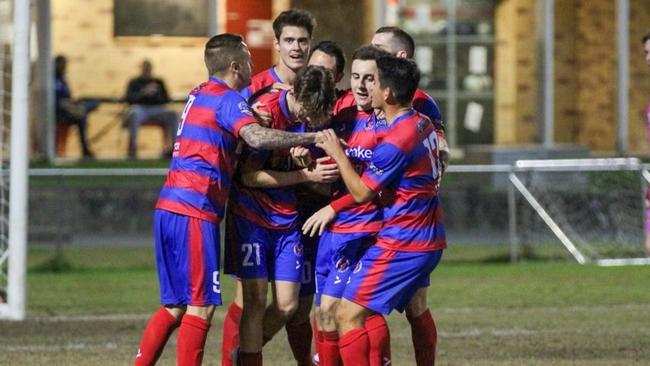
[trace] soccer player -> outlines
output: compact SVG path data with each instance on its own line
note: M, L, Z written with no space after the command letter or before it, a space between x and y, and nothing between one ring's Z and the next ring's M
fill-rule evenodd
M135 361L135 365L151 365L156 362L172 332L178 327L177 365L199 365L202 359L205 341L215 306L221 305L219 274L219 223L222 217L232 178L237 141L240 137L249 145L259 149L276 149L313 143L319 134L294 133L266 128L258 124L245 100L236 91L250 83L251 67L249 50L239 35L221 34L211 38L205 45L204 59L209 75L208 81L195 88L190 94L179 125L172 160L166 181L160 193L154 215L156 257L162 306L147 324Z
M279 55L279 63L253 76L251 84L239 91L246 100L256 100L258 96L267 92L275 85L293 85L298 71L307 64L311 41L316 22L312 14L306 11L297 9L292 9L281 12L273 21L274 39L273 45ZM235 296L225 315L222 337L222 366L232 366L230 352L239 345L238 329L243 307L243 299L241 285L238 280ZM235 267L230 261L229 253L227 252L225 274L235 270L228 267ZM266 124L268 116L264 116L262 119Z
M317 240L311 237L302 235L302 239L304 251L304 267L303 280L300 290L300 297L298 309L294 315L286 324L287 337L298 366L309 364L311 355L312 329L309 320L309 316L313 302L313 295L315 291L314 276L313 270L315 263ZM222 341L222 366L232 366L232 360L231 355L234 349L239 346L239 324L243 307L243 299L240 282L238 280L236 294L233 302L229 307L224 322ZM333 74L335 84L342 79L345 66L345 58L342 50L337 44L331 41L322 41L313 48L308 64L322 66ZM302 189L297 191L300 196L299 202L299 227L304 220L329 201L329 194L324 198L318 193L311 189ZM226 273L234 275L234 268L227 268L236 266L233 262L231 253L226 253ZM259 112L265 115L263 103L257 98L254 103L263 109ZM237 240L235 235L231 240ZM272 86L278 86L277 82ZM270 118L269 114L265 118Z
M301 241L303 245L304 268L303 279L300 289L298 310L286 324L287 335L291 349L298 366L311 366L311 355L312 335L315 330L317 346L319 337L317 328L312 329L310 314L316 290L315 281L315 274L316 256L319 238L301 234ZM318 65L323 67L333 74L335 84L343 78L345 65L345 57L343 51L334 41L322 41L313 48L307 65ZM297 190L298 196L298 227L302 226L306 219L330 201L331 191L328 186L323 189L314 189L313 185L309 186L304 185ZM310 149L311 158L318 158L324 155L321 149ZM337 91L337 98L342 93Z
M398 27L388 26L384 27L380 27L375 33L372 39L371 44L388 52L397 57L407 58L412 59L414 54L415 46L413 39L407 32ZM439 108L433 99L423 90L418 88L414 95L413 103L414 109L430 118L434 124L439 138L443 168L443 172L448 164L449 156L448 146L446 140L444 126Z
M239 357L243 366L262 364L262 347L286 322L296 311L303 274L303 248L297 223L298 216L296 193L290 186L307 181L302 170L297 171L288 161L288 151L252 150L241 164L239 183L235 184L231 198L232 210L238 241L229 243L238 247L237 275L242 281L244 305L240 325L240 348ZM305 126L304 122L312 128L317 128L329 121L335 98L333 77L330 72L319 66L310 66L299 72L293 90L272 91L258 98L271 115L271 126L278 129L303 130ZM269 279L273 293L273 304L267 308L266 299Z
M306 11L297 9L290 9L279 14L273 21L274 41L273 45L279 56L279 61L278 65L272 66L268 69L257 74L253 78L251 84L241 91L242 96L248 100L252 95L263 89L269 88L276 83L288 85L293 85L294 81L299 70L306 65L309 54L312 35L316 22L312 14Z
M382 218L379 206L375 200L359 205L355 204L344 185L340 183L333 201L307 220L303 227L309 235L322 232L319 244L316 273L318 286L316 299L318 324L321 335L319 339L318 353L321 366L336 366L340 363L338 336L335 320L335 312L347 283L350 273L363 253L374 241L374 237L381 227ZM353 56L351 75L351 89L337 101L337 112L334 118L333 125L339 136L345 140L348 146L345 151L356 172L363 172L372 158L373 150L377 143L376 126L378 121L375 117L367 84L373 83L376 71L376 59L389 54L373 46L363 46L356 50ZM371 365L383 365L390 360L390 349L388 328L381 314L374 314L368 318L365 325L371 341ZM333 218L333 223L323 232L324 227Z
M341 176L348 190L357 203L370 202L384 187L383 225L378 234L376 243L365 252L351 274L336 313L340 342L340 353L344 364L364 366L369 364L369 340L364 324L366 317L373 312L387 314L394 309L403 311L417 290L428 277L439 261L446 242L437 190L441 172L438 151L438 138L431 120L414 110L411 102L419 81L419 70L413 61L390 56L378 58L374 85L369 83L373 108L381 109L385 115L387 127L382 133L380 142L374 149L371 161L361 177L356 173L333 130L325 131L324 141L316 145L322 148L338 163Z
M406 309L406 315L411 327L415 358L417 366L433 365L435 361L435 354L437 342L437 332L434 320L427 305L427 289L430 281L426 281L413 298ZM414 52L414 41L408 33L397 27L381 27L376 32L371 42L375 46L383 49L397 57L412 59ZM430 118L434 124L438 137L440 154L443 174L448 164L449 153L439 109L431 97L420 89L416 89L413 101L413 107L419 112L424 114Z

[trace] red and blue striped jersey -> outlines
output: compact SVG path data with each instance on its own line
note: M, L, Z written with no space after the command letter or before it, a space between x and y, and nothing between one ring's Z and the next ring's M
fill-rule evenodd
M239 92L247 101L256 93L265 88L270 87L275 83L283 83L283 82L278 75L275 70L275 66L271 66L271 67L254 75L249 86L243 89Z
M377 137L375 133L375 117L373 111L359 111L351 92L347 92L337 102L337 113L333 118L332 126L339 137L345 140L348 146L345 152L356 171L360 174L365 171L372 158L373 150L377 143ZM375 200L369 202L345 207L337 212L336 216L329 228L330 232L345 233L362 232L377 233L381 227L382 223L381 212ZM350 193L341 179L334 184L333 196L335 200Z
M213 222L218 224L224 215L224 207L228 197L235 165L238 134L243 126L257 122L245 100L234 90L221 80L215 78L211 78L190 93L179 124L173 155L165 183L160 192L156 208Z
M387 127L373 152L372 160L360 179L373 191L384 193L382 198L384 223L377 236L377 245L393 250L402 251L430 251L447 248L446 239L438 193L440 174L440 162L438 154L438 140L435 128L429 118L411 109L397 118Z
M262 227L273 229L286 229L295 225L298 217L296 196L294 187L262 188L247 187L236 180L231 197L231 205L234 213ZM304 132L304 125L291 120L287 104L287 91L272 91L261 96L256 100L264 103L264 108L271 114L271 123L270 128L295 132ZM289 149L273 150L260 150L248 149L243 163L247 169L285 171L294 170L290 156Z
M444 137L445 131L444 123L443 123L440 109L431 96L429 95L421 89L417 88L415 92L412 102L414 109L420 113L428 117L433 123L439 136Z

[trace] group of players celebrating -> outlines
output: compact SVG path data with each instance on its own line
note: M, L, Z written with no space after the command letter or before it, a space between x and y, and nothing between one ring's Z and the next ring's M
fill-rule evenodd
M206 44L204 56L210 79L190 92L178 129L171 166L154 211L155 247L162 306L146 325L134 365L155 365L170 335L178 327L177 364L200 366L214 308L221 304L219 223L226 217L224 272L238 279L235 299L229 307L223 324L222 365L262 365L262 346L285 327L297 365L387 365L391 363L389 330L383 316L395 309L406 314L411 327L416 365L434 365L437 335L434 321L426 303L429 276L447 247L438 190L448 154L439 109L430 97L417 88L421 74L412 59L414 48L412 37L397 27L378 28L370 45L360 46L352 56L350 90L338 91L334 85L343 78L345 56L334 42L324 41L309 52L315 21L309 12L294 9L283 12L273 21L274 45L279 54L279 63L251 78L250 52L240 36L226 33L212 37ZM313 327L310 317L313 302L316 306ZM312 333L317 347L312 358ZM273 302L266 304L269 287Z

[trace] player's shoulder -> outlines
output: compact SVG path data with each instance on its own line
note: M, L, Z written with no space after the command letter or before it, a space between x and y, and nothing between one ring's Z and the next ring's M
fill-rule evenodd
M428 136L433 130L433 123L429 117L416 111L398 123L391 126L384 136L384 142L394 145L404 151L409 151L421 140L423 135Z
M275 83L275 79L273 75L273 67L264 70L254 75L251 79L251 87L263 87L267 85Z
M416 100L428 100L433 101L433 99L428 93L423 90L419 88L418 87L415 91L413 98L414 102Z
M356 102L354 98L354 93L353 95L351 88L346 90L342 91L337 95L337 99L334 106L333 112L335 115L346 109L353 107L356 109Z

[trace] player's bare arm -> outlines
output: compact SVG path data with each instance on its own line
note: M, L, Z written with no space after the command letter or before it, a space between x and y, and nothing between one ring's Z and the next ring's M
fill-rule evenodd
M336 164L325 164L320 158L314 168L304 168L292 171L259 170L252 167L245 163L241 167L242 171L240 177L241 182L248 187L259 188L276 188L289 186L304 183L330 183L336 181L340 175Z
M308 145L320 141L319 136L322 132L310 133L295 133L267 128L255 123L242 127L239 134L244 141L250 146L256 149L267 149L271 150L275 149L288 148L299 145Z
M356 203L362 203L369 202L377 194L365 185L355 170L345 153L342 144L332 129L327 130L323 131L323 138L322 142L318 142L316 146L323 149L326 153L336 161L338 165L340 174L345 184Z

